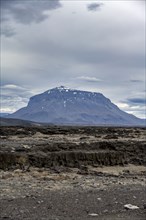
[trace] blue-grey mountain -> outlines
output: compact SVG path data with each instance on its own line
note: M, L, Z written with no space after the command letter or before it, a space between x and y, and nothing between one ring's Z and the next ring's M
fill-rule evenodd
M144 125L144 120L138 118L121 110L114 104L110 100L100 93L75 90L69 89L62 86L60 87L54 88L44 92L44 93L36 95L30 98L28 105L25 107L6 117L33 121L37 122L50 123L61 125L61 124L72 125L114 125L112 126L121 125L126 125L130 126L137 125Z

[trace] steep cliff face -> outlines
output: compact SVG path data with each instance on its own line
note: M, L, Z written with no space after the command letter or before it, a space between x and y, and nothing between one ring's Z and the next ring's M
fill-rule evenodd
M100 93L91 92L76 90L72 90L62 86L47 91L41 94L36 95L30 98L30 100L27 106L8 116L10 118L16 118L25 120L29 120L37 122L60 124L87 125L139 125L143 124L143 120L139 119L134 116L127 113L121 110L114 104L110 100Z

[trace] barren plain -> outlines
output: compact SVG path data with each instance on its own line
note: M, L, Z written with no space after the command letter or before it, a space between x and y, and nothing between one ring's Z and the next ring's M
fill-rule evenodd
M146 163L146 148L145 144L146 140L146 132L145 128L99 127L72 127L47 126L45 127L0 127L1 136L0 153L0 219L22 220L20 219L37 220L86 220L90 219L109 220L144 220L146 217L146 190L145 185ZM129 208L124 206L130 204Z

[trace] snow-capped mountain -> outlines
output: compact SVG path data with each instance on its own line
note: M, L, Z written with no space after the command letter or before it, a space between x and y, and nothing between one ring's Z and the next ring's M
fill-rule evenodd
M100 93L75 90L69 89L65 87L61 86L62 87L57 87L49 90L41 94L36 95L30 98L30 100L27 106L23 108L8 116L10 118L14 118L33 121L38 122L60 124L85 125L141 125L145 122L143 120L136 117L121 110L114 104L110 100Z

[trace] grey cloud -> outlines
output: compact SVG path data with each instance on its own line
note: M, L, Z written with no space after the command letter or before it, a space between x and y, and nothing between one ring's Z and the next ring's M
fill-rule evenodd
M21 107L23 107L27 105L29 98L29 97L33 95L33 94L29 89L16 85L10 84L8 85L4 85L0 87L1 93L1 111L4 112L10 112L15 111Z
M97 46L95 47L97 48L91 48L93 49L88 48L88 44L86 45L82 45L76 44L76 41L72 41L72 46L66 47L66 43L68 43L68 39L64 42L63 40L61 45L58 37L55 37L59 40L54 43L53 41L49 42L49 40L44 38L43 41L39 39L36 42L29 39L29 42L26 42L28 46L29 43L29 50L31 54L32 50L35 54L41 53L44 55L44 59L49 56L52 57L52 56L59 60L61 56L61 59L65 59L69 62L70 59L72 63L73 62L79 62L91 65L103 64L107 66L111 68L112 66L121 68L124 67L131 68L129 67L138 68L143 68L145 65L145 57L143 53L138 51L136 52L138 53L133 53L127 54L119 45L119 49L118 52L113 49L109 48L101 48ZM109 41L108 38L107 41ZM25 43L24 46L25 48Z
M0 89L9 90L16 91L14 90L19 91L25 91L27 90L23 87L13 84L6 84L0 87L2 88Z
M103 81L102 80L95 77L87 76L82 76L75 78L81 80L85 81L95 83Z
M9 96L14 97L12 96L16 97L14 96L20 97L26 99L28 99L33 93L27 88L26 88L19 86L11 84L7 85L5 85L0 87L2 97L7 97L7 96L11 97Z
M1 99L1 112L4 112L9 113L14 112L20 108L25 106L27 105L27 101L26 98L19 97L18 95L13 96L9 95L11 96L3 96L2 94Z
M21 0L1 0L1 15L0 19L1 23L1 35L5 36L6 37L11 37L15 35L16 34L15 30L11 27L10 26L9 22L13 21L26 25L33 23L39 23L43 21L48 18L48 15L44 14L45 11L50 10L56 9L62 6L61 5L59 1L60 0L44 0L46 1L40 0L25 0L27 1Z
M103 4L101 3L92 3L87 5L87 9L90 11L96 11L100 9Z
M46 0L47 1L39 0L31 0L27 1L15 0L1 0L1 21L7 21L12 18L17 22L24 24L29 24L33 22L38 23L46 19L48 16L44 14L44 11L56 9L62 6L61 5L59 1L60 0L52 0L54 1Z
M14 29L9 26L5 25L1 27L1 35L2 35L9 38L10 37L14 36L16 33Z
M136 80L130 80L131 83L140 83L144 81L140 80L134 79Z
M138 105L136 104L141 105L145 105L146 103L146 99L142 98L131 98L127 100L128 102L132 104L135 104Z

